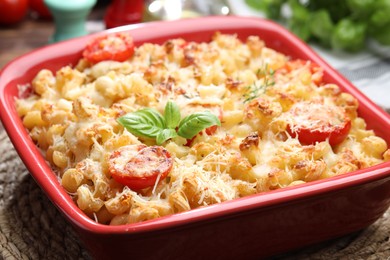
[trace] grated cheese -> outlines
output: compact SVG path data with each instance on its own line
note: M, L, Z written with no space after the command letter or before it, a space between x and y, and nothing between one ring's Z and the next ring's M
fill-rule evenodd
M341 93L337 86L321 81L321 68L313 74L310 69L313 64L309 61L297 62L265 46L263 41L257 36L252 36L246 40L239 40L236 35L215 33L209 43L186 42L182 39L172 39L161 45L149 43L136 47L134 56L126 62L104 61L93 65L82 59L75 68L65 67L54 73L44 69L38 74L30 85L35 92L29 97L16 100L17 110L32 138L51 164L55 153L62 166L52 166L60 182L65 174L72 183L62 183L79 207L96 221L106 224L123 224L143 221L274 189L329 177L386 161L382 155L389 153L387 146L381 138L364 139L374 135L373 131L367 130L363 119L357 116L357 102L352 96ZM178 136L162 144L174 159L172 169L164 179L160 172L152 186L141 190L132 190L112 178L108 169L111 162L119 173L137 153L140 145L155 146L156 140L134 136L117 123L116 119L125 113L148 107L154 108L163 114L165 105L170 100L174 100L179 107L182 117L200 111L208 110L220 118L222 126L212 133L204 130L189 141ZM352 127L345 140L332 147L327 139L310 145L301 144L298 137L292 137L287 128L293 132L297 131L299 126L319 130L325 125L339 125L345 116L351 119ZM21 92L26 93L27 86L19 86ZM68 177L73 171L81 175L81 181L78 175ZM305 112L308 105L312 110L309 115ZM368 151L368 147L375 147L375 152ZM114 152L116 159L109 161ZM77 192L71 191L76 184Z

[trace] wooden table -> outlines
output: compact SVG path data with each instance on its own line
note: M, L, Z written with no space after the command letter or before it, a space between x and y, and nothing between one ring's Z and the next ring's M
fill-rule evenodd
M25 19L24 21L14 26L10 27L0 27L0 69L9 62L19 56L29 52L35 49L43 46L47 44L50 36L54 31L54 24L50 21L35 20L29 19Z
M0 25L0 69L8 63L17 57L40 47L47 45L49 39L56 29L53 21L34 18L32 14L28 14L22 22L12 26L8 26ZM88 17L88 22L98 22L102 23L103 18L107 5L107 1L99 1Z

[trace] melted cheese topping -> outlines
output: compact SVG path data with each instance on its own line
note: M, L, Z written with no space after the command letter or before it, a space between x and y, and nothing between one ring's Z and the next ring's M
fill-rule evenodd
M322 70L310 62L292 61L288 57L269 48L256 36L250 36L243 42L235 36L216 33L209 43L186 42L182 39L172 39L161 45L146 43L136 48L133 57L126 62L104 61L93 65L82 59L75 68L64 67L54 74L47 70L40 71L32 82L33 93L30 97L16 100L17 109L32 138L42 150L58 176L63 186L83 211L98 222L115 225L143 221L245 196L341 174L383 162L390 157L386 142L367 129L364 120L357 116L358 103L350 94L340 92L338 86L322 82ZM115 181L110 174L108 165L113 153L119 153L116 170L120 171L136 152L120 148L144 145L156 145L155 140L140 138L131 134L116 122L116 118L145 107L152 107L163 113L166 102L172 99L179 105L182 117L197 111L209 110L222 119L222 126L209 136L204 130L190 142L178 136L162 144L170 153L174 161L173 168L165 179L158 178L154 186L136 192ZM316 104L318 112L314 118L298 113L293 117L308 126L316 125L316 120L337 123L341 119L337 113L322 110L326 106L336 107L351 119L352 127L346 139L340 144L333 147L326 141L305 146L289 135L286 127L292 119L291 109L298 104Z

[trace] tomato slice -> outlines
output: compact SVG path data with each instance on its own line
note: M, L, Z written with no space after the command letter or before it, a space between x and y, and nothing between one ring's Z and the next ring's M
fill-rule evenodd
M297 59L295 60L291 60L286 63L284 67L288 72L290 72L294 70L296 70L305 66L308 66L312 75L312 81L317 85L318 85L322 82L323 76L323 70L320 66L313 62L306 61L306 60Z
M94 39L88 44L83 52L83 57L92 63L96 63L107 60L110 60L122 62L128 59L133 55L134 51L134 45L132 37L127 33L117 33L115 34L109 34L104 36L98 37Z
M288 133L293 137L298 137L298 139L301 143L306 145L327 140L329 141L330 145L334 146L342 142L347 136L351 127L351 121L342 108L334 105L330 105L306 102L298 102L286 113L288 122L287 129Z
M160 146L152 146L148 147L144 145L127 145L113 152L109 159L109 166L108 168L109 172L116 181L134 190L138 190L149 187L154 186L156 182L164 179L171 170L173 165L173 160L169 152L164 148Z

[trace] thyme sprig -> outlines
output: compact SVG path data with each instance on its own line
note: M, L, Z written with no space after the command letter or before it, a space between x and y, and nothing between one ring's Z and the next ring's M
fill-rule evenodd
M275 81L274 77L275 71L272 69L268 69L268 68L267 64L264 69L259 69L256 73L256 74L259 78L264 80L262 81L259 80L254 83L253 84L246 87L247 92L243 95L244 99L244 103L250 102L251 101L257 98L261 95L264 94L269 87L275 85Z

